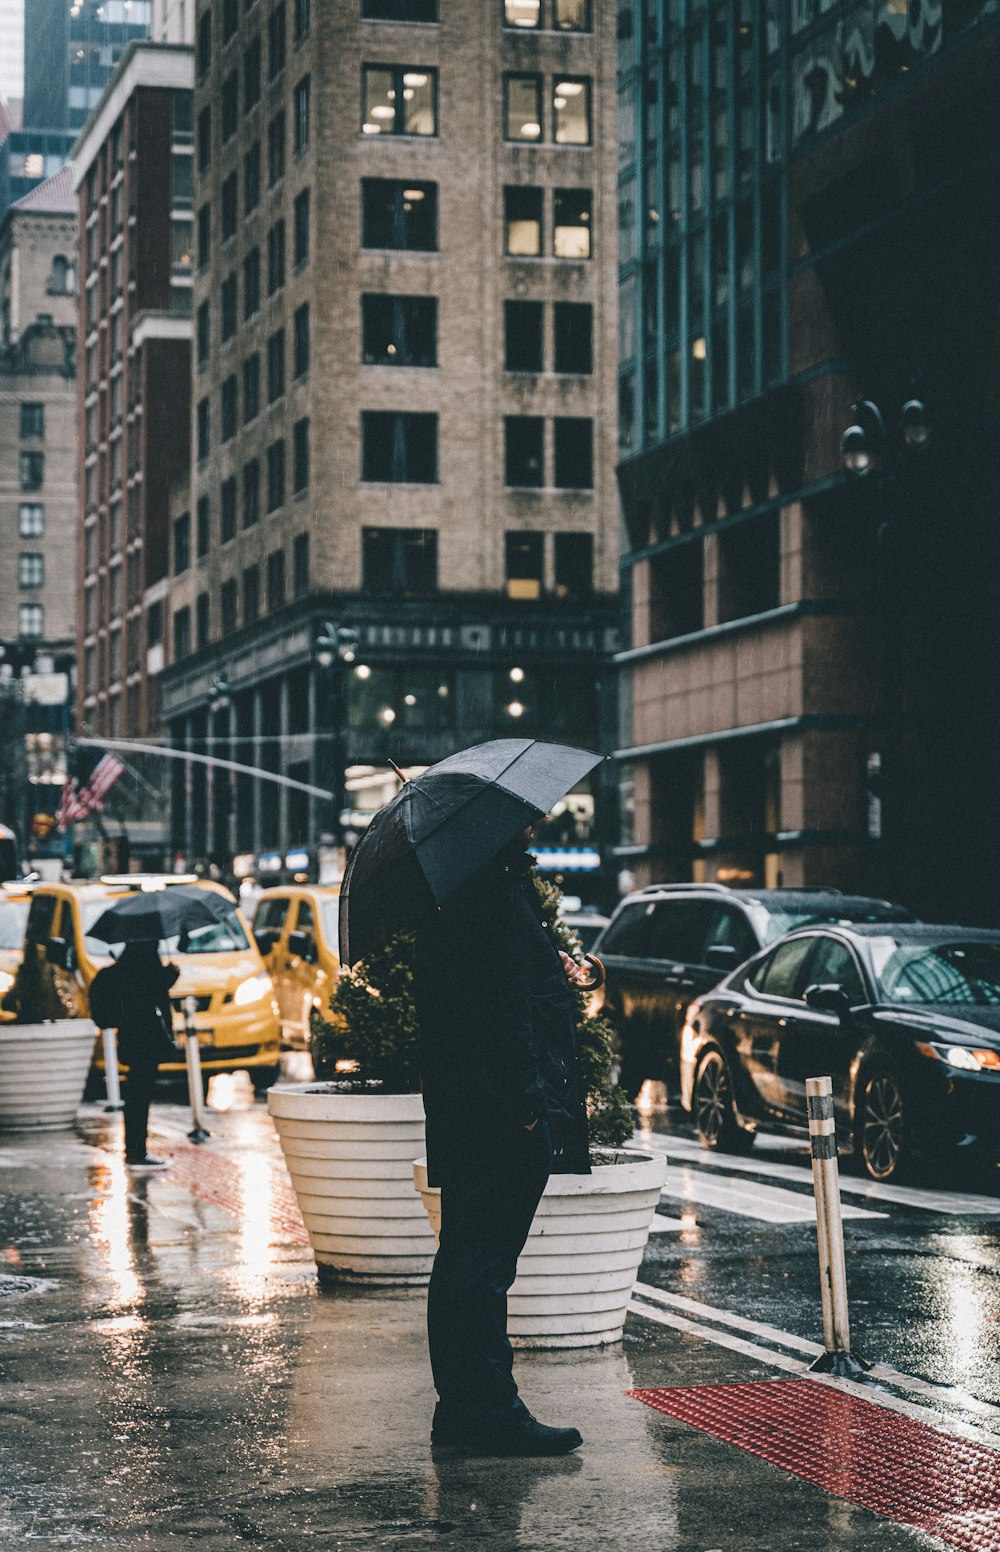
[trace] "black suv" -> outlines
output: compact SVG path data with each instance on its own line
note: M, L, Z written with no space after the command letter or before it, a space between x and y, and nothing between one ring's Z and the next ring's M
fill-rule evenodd
M726 975L772 941L794 929L815 924L844 923L911 922L915 918L906 909L886 901L843 894L833 889L736 889L714 884L656 884L624 898L592 949L607 968L604 1010L619 1033L621 1060L620 1083L633 1100L646 1078L660 1079L676 1090L679 1065L679 1042L685 1011L694 998L712 989Z

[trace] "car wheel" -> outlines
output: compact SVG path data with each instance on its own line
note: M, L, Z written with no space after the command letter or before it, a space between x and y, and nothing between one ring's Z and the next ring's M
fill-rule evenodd
M854 1114L854 1149L857 1162L870 1178L884 1182L898 1178L909 1164L911 1149L907 1106L899 1078L890 1067L863 1070L858 1081Z
M736 1111L731 1074L724 1056L719 1050L710 1050L703 1056L696 1073L693 1090L693 1117L700 1140L707 1147L725 1152L746 1153L754 1145L755 1133L742 1126Z

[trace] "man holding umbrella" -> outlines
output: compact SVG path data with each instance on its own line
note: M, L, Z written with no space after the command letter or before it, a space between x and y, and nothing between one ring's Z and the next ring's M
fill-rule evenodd
M376 817L351 858L341 895L341 961L350 965L376 940L407 924L417 926L415 993L422 1045L422 1077L429 1180L441 1188L441 1233L427 1300L431 1367L438 1396L431 1443L481 1454L536 1456L565 1455L583 1442L577 1429L538 1423L518 1395L507 1328L507 1295L550 1170L588 1174L587 1121L577 1076L574 1007L568 983L584 973L554 947L541 918L525 848L533 823L601 760L589 752L528 740L503 740L476 747L437 764L409 783Z

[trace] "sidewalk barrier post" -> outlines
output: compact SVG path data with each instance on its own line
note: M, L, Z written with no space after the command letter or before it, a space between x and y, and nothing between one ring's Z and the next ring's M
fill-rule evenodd
M822 1306L824 1353L810 1366L812 1370L851 1377L863 1374L872 1366L851 1353L846 1269L831 1077L806 1079L808 1122L817 1224Z
M192 1128L187 1135L190 1141L197 1144L205 1142L211 1135L204 1125L204 1102L199 1042L194 1017L196 1010L195 997L189 996L184 999L182 1004L185 1024L185 1049L189 1098L192 1117Z
M105 1028L101 1030L102 1038L106 1088L105 1114L119 1112L123 1109L122 1101L115 1029Z

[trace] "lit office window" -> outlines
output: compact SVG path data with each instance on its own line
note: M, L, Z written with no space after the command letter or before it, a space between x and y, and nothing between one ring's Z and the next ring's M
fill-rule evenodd
M435 136L437 132L437 71L400 65L371 65L363 67L363 108L362 131L367 135Z

